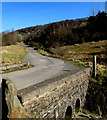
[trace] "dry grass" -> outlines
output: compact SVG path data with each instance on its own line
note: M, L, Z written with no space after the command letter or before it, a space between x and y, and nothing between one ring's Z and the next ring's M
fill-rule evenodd
M44 55L49 56L49 53L41 49L36 50L41 54Z
M24 46L18 45L9 45L11 46L6 46L0 47L0 58L1 58L0 62L0 66L4 66L9 65L22 63L23 61L23 59L27 52L26 48L22 47Z
M102 40L104 41L94 42L89 42L81 44L77 44L68 46L65 46L53 49L53 47L51 50L52 54L50 55L64 60L71 61L72 61L76 64L82 66L87 66L92 67L92 63L93 55L96 55L97 57L97 67L98 71L102 72L100 73L105 73L102 71L105 71L107 62L107 40Z
M88 61L86 60L91 61L92 60L92 56L96 54L97 56L97 58L103 58L104 60L105 56L104 51L105 51L105 47L107 43L107 40L103 40L105 41L95 42L90 42L81 44L77 44L70 46L65 46L61 48L64 49L65 49L64 58L66 58L70 60L70 59L73 60L77 60Z
M98 58L105 60L103 59L107 58L106 54L105 56L106 53L105 48L107 45L107 40L102 40L104 41L96 42L89 42L81 44L77 44L69 46L65 46L57 48L58 49L53 49L51 50L53 54L59 57L62 57L63 59L72 60L80 60L85 62L86 61L90 61L92 60L92 56L95 55L97 55L97 59Z

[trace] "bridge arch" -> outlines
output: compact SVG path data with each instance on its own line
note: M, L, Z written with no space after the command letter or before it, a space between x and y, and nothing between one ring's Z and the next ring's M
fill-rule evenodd
M81 103L79 97L76 101L75 106L75 113L78 113L80 110Z
M70 106L68 106L66 110L65 117L66 118L70 119L71 117L72 119L73 110L72 112L72 107Z

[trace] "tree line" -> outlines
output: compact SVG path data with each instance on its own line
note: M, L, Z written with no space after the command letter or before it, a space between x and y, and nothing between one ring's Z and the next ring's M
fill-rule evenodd
M79 43L87 42L96 41L107 39L107 13L103 12L99 12L96 16L91 16L87 19L68 20L64 21L58 22L53 23L42 26L41 25L41 29L35 30L28 35L24 41L25 43L37 48L37 49L40 48L49 49L47 48L53 47L53 48L57 46L71 45Z
M13 41L15 43L16 41L20 41L22 40L27 44L36 48L37 49L42 49L49 50L50 47L54 48L58 46L71 45L79 43L78 44L85 42L97 41L107 39L107 13L103 12L99 12L96 16L91 16L87 19L83 18L85 19L68 20L57 22L52 23L44 25L40 25L32 27L30 27L18 30L14 32L7 34L3 34L2 40L3 38L3 44L6 45L6 42L9 41L11 43L10 41ZM19 34L23 36L23 39L19 40L20 39L16 37L18 39L14 39L15 37L11 38L13 37L11 36L16 36ZM15 35L12 34L14 33Z

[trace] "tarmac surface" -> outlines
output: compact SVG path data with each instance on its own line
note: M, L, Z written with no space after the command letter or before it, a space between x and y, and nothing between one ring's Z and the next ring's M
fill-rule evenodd
M80 68L73 65L73 64L66 62L63 61L55 58L44 56L40 54L32 48L28 47L28 51L29 51L27 55L26 56L25 55L24 62L27 62L33 65L34 67L23 70L7 73L2 75L2 78L8 78L13 81L13 82L15 85L18 91L19 90L20 90L30 86L44 81L60 75L68 72L73 72L73 73L79 70Z

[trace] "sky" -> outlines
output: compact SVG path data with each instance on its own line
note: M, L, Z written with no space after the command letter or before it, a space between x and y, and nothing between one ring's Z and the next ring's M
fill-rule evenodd
M107 1L107 0L0 0L3 2L103 2Z
M88 17L92 15L93 11L96 13L98 13L98 11L104 11L105 9L105 3L103 2L2 2L2 31L10 31L13 29L15 30L23 28L28 27L39 25L47 24L49 23L56 22L69 19L74 19Z

